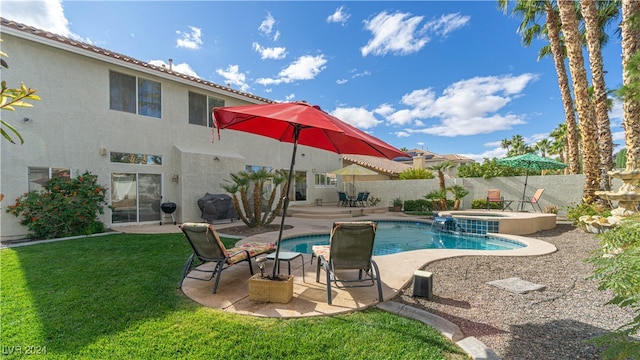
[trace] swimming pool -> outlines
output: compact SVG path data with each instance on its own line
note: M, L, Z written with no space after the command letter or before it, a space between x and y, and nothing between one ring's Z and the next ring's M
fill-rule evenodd
M408 251L426 249L461 249L484 250L511 250L526 247L524 243L501 238L487 237L482 235L466 234L462 235L438 232L432 229L430 223L411 221L376 221L378 228L373 251L374 255L385 255ZM313 245L329 245L329 234L316 234L291 237L283 239L281 246L281 250L311 254Z

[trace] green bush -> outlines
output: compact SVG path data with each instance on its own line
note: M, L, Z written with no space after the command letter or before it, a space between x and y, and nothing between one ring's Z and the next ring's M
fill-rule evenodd
M87 171L74 179L63 177L52 178L45 185L43 191L32 191L17 198L15 204L8 206L7 211L17 217L22 217L20 224L27 227L30 231L29 236L33 239L47 239L80 235L88 235L94 233L105 232L105 225L97 219L98 214L104 214L104 205L107 205L106 198L107 187L97 185L97 176Z
M416 200L406 200L404 203L404 211L407 212L429 212L433 210L433 207L431 202L426 200L427 199L418 199Z
M567 207L567 220L571 220L574 225L578 225L578 220L581 216L586 215L593 216L597 215L605 218L610 216L611 214L610 210L603 208L598 205L594 203L590 204L582 203L572 207L571 206Z
M595 268L594 275L590 277L599 281L599 289L603 291L612 291L613 297L608 303L633 310L636 315L632 321L613 332L590 341L606 349L602 355L604 359L637 359L640 352L640 342L629 337L636 335L640 332L640 216L623 220L618 226L596 236L600 239L600 248L593 252L591 256L586 261L593 264Z
M472 201L471 208L474 209L486 209L487 207L487 202L486 198L481 198L483 199L475 199ZM501 210L502 208L502 204L498 202L491 202L490 207L490 209L494 209Z
M399 180L420 179L431 179L435 178L434 174L430 171L423 168L412 168L405 170L399 174Z

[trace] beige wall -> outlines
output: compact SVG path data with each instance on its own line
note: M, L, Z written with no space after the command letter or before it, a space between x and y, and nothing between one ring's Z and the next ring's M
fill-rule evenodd
M548 176L529 176L526 196L532 196L538 187L546 189L540 201L541 207L550 206L556 206L560 211L560 215L566 214L566 207L580 204L585 180L583 175L566 175ZM421 199L430 191L438 189L438 180L433 178L428 180L403 180L362 182L358 187L358 191L369 191L371 197L381 198L381 206L391 206L393 199L399 197L404 200L412 200ZM459 178L446 180L446 186L459 184L471 192L462 200L462 209L470 209L473 199L486 199L487 189L500 189L502 196L506 199L514 200L517 205L517 200L522 198L525 177L520 175L515 177L506 177L494 178L486 180L482 178ZM613 189L619 188L622 184L615 178Z

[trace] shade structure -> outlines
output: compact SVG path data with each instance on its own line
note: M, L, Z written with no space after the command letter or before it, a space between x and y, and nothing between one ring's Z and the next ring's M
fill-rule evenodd
M345 167L329 172L333 174L346 176L351 175L352 177L353 190L352 195L353 197L355 194L355 176L377 175L378 172L369 169L356 164L352 164Z
M526 169L526 173L521 205L523 204L526 196L526 190L529 170L541 170L564 169L568 165L561 162L532 153L525 154L496 160L497 164L514 168L519 168Z
M275 256L276 262L279 258L279 254L285 217L289 202L288 195L294 170L297 145L300 144L341 154L353 154L377 156L392 159L398 157L407 157L407 154L381 140L374 137L354 127L323 111L320 107L304 102L292 102L288 103L276 103L214 108L213 113L217 130L230 129L272 138L280 141L293 143L293 149L286 191L285 190L283 209ZM276 269L274 265L273 278L276 274Z

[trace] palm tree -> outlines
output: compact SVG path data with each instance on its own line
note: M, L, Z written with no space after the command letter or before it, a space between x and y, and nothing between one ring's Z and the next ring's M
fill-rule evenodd
M551 147L552 143L549 139L541 139L535 143L534 148L537 151L539 151L542 157L546 157L546 156L548 152Z
M601 13L599 11L598 6L594 0L580 0L580 8L586 32L586 43L589 54L589 60L593 86L593 100L595 105L596 123L598 131L598 136L597 140L599 147L600 173L600 190L610 190L611 186L607 172L613 169L613 144L608 113L609 109L609 104L604 76L604 68L602 56L602 44L601 40L604 27L613 17L617 17L619 12L616 2L606 1L599 1ZM601 27L600 14L602 13L607 14L603 18L602 26Z
M452 161L448 160L447 160L429 167L427 168L431 170L437 171L438 175L439 183L439 187L441 191L446 191L446 187L445 180L444 171L448 171L447 170L455 167L455 165Z
M549 40L550 52L553 58L565 114L565 122L567 126L566 149L565 153L568 157L570 173L575 174L579 173L579 150L578 131L576 123L573 101L564 60L565 52L561 37L561 24L556 7L552 1L548 0L531 1L523 0L516 0L513 13L522 16L523 20L517 31L522 34L523 43L526 47L530 46L534 39L546 36ZM498 0L499 8L506 12L508 4L508 0ZM550 53L544 47L539 54L538 60ZM546 17L546 23L540 26L539 19L543 13Z
M583 162L585 181L583 201L589 205L596 200L595 193L598 189L600 176L599 165L597 130L594 108L588 93L588 85L582 50L582 42L580 34L574 1L558 0L558 5L569 63L576 105L582 138Z
M505 138L506 139L502 139L501 144L501 148L502 148L508 151L506 152L509 153L509 148L511 144L510 140Z
M639 56L640 46L640 28L639 24L640 10L640 3L636 0L622 0L622 48L623 74L623 87L630 87L634 81L638 82L638 69L629 66L634 58ZM623 97L624 102L623 107L624 117L625 139L627 151L627 155L626 170L640 169L640 104L637 97L627 95Z

